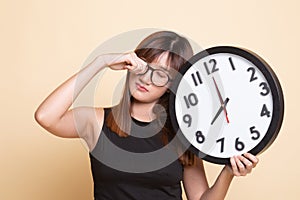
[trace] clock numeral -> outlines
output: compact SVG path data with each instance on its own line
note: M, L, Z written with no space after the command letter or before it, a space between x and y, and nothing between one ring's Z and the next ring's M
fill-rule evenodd
M184 96L184 100L186 104L187 108L190 108L190 106L194 106L198 104L198 99L195 93L192 93L187 96Z
M219 70L220 69L216 67L217 62L216 61L215 59L210 59L208 62L208 63L212 65L211 70L209 67L207 63L207 62L205 62L203 63L207 73L209 76L212 72L213 73Z
M253 135L251 138L254 140L256 140L260 138L260 132L254 129L257 127L253 126L251 127L250 128L251 135L252 133Z
M243 142L239 141L239 136L237 139L236 137L235 144L235 148L237 151L241 151L245 148L245 144Z
M266 82L262 82L262 84L261 82L259 86L263 88L262 89L266 92L260 92L261 95L264 96L268 95L270 92L270 88L269 88L267 83Z
M255 81L253 80L259 79L255 76L255 72L256 72L254 68L251 67L246 70L249 72L251 72L250 82Z
M225 137L221 138L215 141L218 143L219 141L221 144L220 154L221 153L225 152L224 151L224 139L226 138L223 138Z
M195 86L198 86L198 82L200 84L202 84L202 80L199 72L199 71L196 72L196 76L193 72L191 75L194 82Z
M202 133L201 131L197 131L196 134L196 141L201 144L205 141L205 137Z
M265 90L259 93L263 96L269 95L268 94L270 93L270 89L267 83L265 82L261 82L259 86L263 88L261 89ZM256 70L255 72L255 68L251 67L246 70L249 72L251 72L250 81L251 82L258 79L258 78L259 77L255 76Z
M234 72L235 68L235 67L231 57L229 57L229 61L232 69Z
M187 114L186 113L183 117L183 122L184 122L189 125L187 126L190 127L192 122L192 118L191 115Z
M244 150L245 146L245 145L241 140L240 142L239 138L240 137L236 138L235 143L235 148L237 151L241 151ZM225 138L223 138L225 137L221 138L217 140L216 139L216 143L220 143L221 147L220 145L220 153L223 153L224 152L224 148Z
M262 117L265 116L270 117L270 113L271 113L267 108L266 104L265 103L262 108L260 116Z

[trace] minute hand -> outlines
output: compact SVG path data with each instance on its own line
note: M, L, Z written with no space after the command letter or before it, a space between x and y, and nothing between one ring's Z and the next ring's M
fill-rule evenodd
M216 88L219 99L221 105L224 105L224 101L223 100L220 92L216 82L214 78L215 77L212 77L214 82L215 88ZM227 121L228 124L229 122L227 111L225 106L222 106L224 111L225 116Z

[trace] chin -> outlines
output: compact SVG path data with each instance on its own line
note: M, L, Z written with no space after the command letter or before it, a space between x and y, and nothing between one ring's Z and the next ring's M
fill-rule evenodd
M149 95L141 94L137 92L131 94L134 100L141 103L154 103L158 101L158 99L156 98L151 98Z

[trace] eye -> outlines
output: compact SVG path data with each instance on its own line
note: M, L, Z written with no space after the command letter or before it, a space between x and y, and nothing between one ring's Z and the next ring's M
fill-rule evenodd
M160 70L157 70L156 73L159 77L163 78L167 76L168 75L164 72Z

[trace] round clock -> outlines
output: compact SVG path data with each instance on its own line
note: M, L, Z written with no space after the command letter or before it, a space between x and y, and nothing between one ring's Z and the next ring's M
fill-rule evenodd
M283 120L284 108L284 102L282 90L278 79L269 65L260 57L256 54L248 50L240 48L228 46L220 46L210 48L196 54L181 68L180 72L173 81L170 95L170 114L173 127L185 142L190 143L190 150L200 157L207 161L219 164L228 164L230 157L248 152L256 155L262 152L270 146L278 135Z

